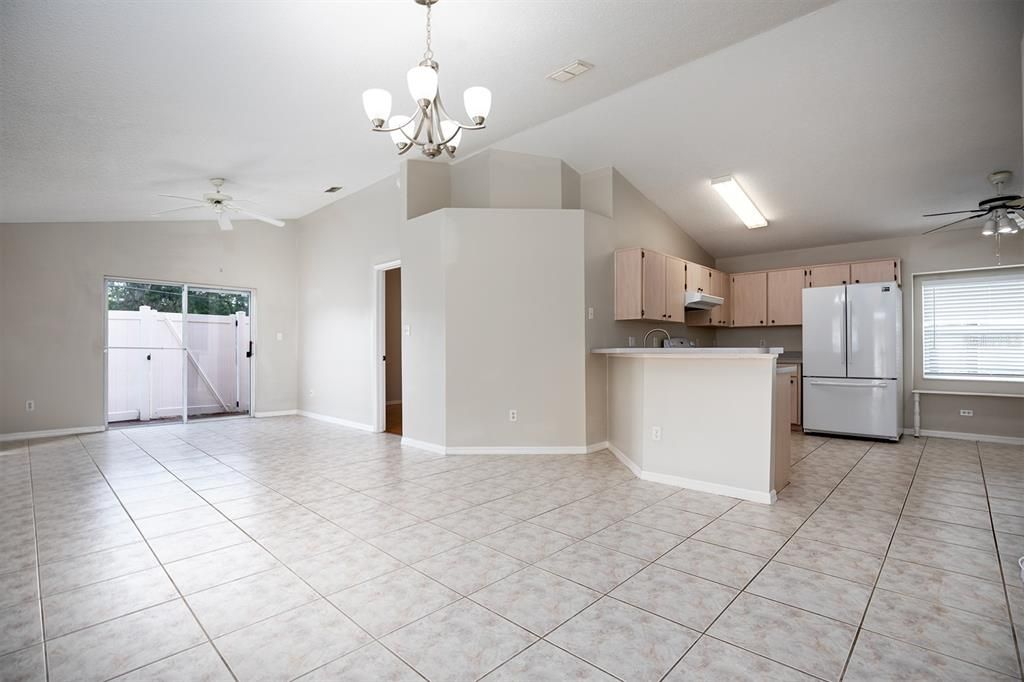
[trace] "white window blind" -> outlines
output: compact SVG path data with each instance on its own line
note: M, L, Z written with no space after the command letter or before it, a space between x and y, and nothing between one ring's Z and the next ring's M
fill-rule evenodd
M1024 380L1024 270L1010 274L987 276L969 275L922 281L922 325L923 373L925 378L967 378L987 380Z

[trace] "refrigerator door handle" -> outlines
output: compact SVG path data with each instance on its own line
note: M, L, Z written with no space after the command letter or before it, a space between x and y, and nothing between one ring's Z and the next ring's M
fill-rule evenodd
M852 383L848 381L833 381L809 380L809 384L814 385L829 386L852 387L879 388L883 388L887 387L887 383L884 381L876 381L857 383Z
M842 336L843 342L843 348L844 362L846 369L846 375L849 376L850 355L852 343L850 337L852 326L852 304L848 290L844 286L843 293L844 310L843 323L844 327Z

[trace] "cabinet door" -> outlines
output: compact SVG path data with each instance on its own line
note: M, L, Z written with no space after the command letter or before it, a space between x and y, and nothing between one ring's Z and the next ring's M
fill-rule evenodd
M614 311L616 320L630 320L641 319L643 307L643 268L642 249L636 248L617 250L614 256Z
M713 271L713 277L716 281L716 286L715 295L722 296L724 300L723 304L712 309L712 323L716 326L729 326L731 323L731 276L726 273L718 271Z
M822 287L846 284L850 282L850 264L835 264L831 265L814 266L809 269L809 273L807 287Z
M666 255L654 251L644 250L642 255L643 267L643 295L642 318L650 320L663 320L666 316Z
M886 259L882 260L854 263L850 265L850 275L852 283L898 282L898 259Z
M695 263L687 263L687 269L686 290L692 292L701 291L707 293L712 293L709 288L711 277L711 269Z
M767 315L767 272L758 273L744 273L733 275L731 279L732 300L731 313L731 325L737 327L765 326Z
M769 326L798 325L802 324L802 292L806 271L802 268L772 271L767 273L767 314Z
M669 256L666 259L666 269L665 273L666 293L665 315L668 321L683 323L685 319L685 300L687 263L681 259Z

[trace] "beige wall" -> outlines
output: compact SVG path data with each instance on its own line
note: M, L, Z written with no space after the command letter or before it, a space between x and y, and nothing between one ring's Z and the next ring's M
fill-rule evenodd
M583 211L575 210L448 209L444 235L446 375L446 446L451 447L500 447L583 448L585 444ZM512 424L507 417L510 409L518 410L518 421Z
M301 327L298 367L299 409L370 427L375 423L375 407L373 399L377 354L373 344L373 329L376 322L374 265L398 259L402 203L395 177L390 177L298 220L298 278L297 305Z
M385 342L386 368L386 401L391 402L401 402L402 375L401 354L402 343L401 328L401 268L395 268L385 272L385 290L386 294L385 309Z
M256 289L256 354L255 358L256 410L262 412L296 409L297 316L294 304L296 292L296 239L294 226L278 228L256 222L237 221L232 232L221 232L213 221L190 222L0 224L0 348L0 434L104 425L103 397L105 276L172 281ZM36 401L36 412L26 413L23 405L28 398Z
M863 242L791 251L718 259L717 267L727 272L736 272L896 256L902 259L904 325L905 426L913 424L913 407L911 391L913 384L914 319L912 273L977 268L1024 263L1024 240L1019 236L1002 239L1001 252L997 257L995 239L980 236L980 228L950 231L930 235ZM925 396L922 400L922 427L929 430L1022 438L1024 434L1024 399L976 398ZM718 329L718 345L757 345L743 342L764 336L768 345L780 345L795 350L793 328ZM959 417L960 408L974 409L975 417ZM955 382L944 382L949 385L944 390L964 390Z
M652 323L644 321L615 321L613 308L614 292L613 254L616 249L641 246L706 265L713 265L713 258L658 208L614 169L607 168L584 174L580 182L580 200L585 211L586 308L593 308L594 316L586 322L586 349L626 346L631 335L640 346L644 335L651 329L661 327L674 336L686 336L697 341L702 346L713 345L714 330L664 322ZM587 352L587 441L592 444L607 440L607 359L603 356L592 355Z

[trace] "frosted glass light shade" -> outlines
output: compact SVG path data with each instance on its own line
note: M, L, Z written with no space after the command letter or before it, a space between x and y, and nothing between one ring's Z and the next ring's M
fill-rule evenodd
M475 86L467 89L464 93L464 103L468 116L475 121L478 119L483 120L489 115L492 97L490 90L484 87L479 86Z
M371 121L378 120L383 121L387 119L390 113L392 104L392 96L387 90L376 88L365 90L362 96L364 109L368 117Z
M991 236L995 234L995 221L990 218L985 223L983 227L982 234L984 236Z
M395 115L389 119L387 128L402 128L399 130L393 130L390 134L392 141L397 145L403 145L410 144L410 140L406 136L412 137L414 130L410 117L403 115ZM402 135L404 130L406 135Z
M452 138L447 144L452 150L456 149L461 142L462 132L457 123L449 119L441 120L440 127L444 139Z
M438 84L438 73L432 68L424 66L418 66L409 70L407 76L407 81L410 93L414 100L418 102L421 100L433 100L437 92Z

